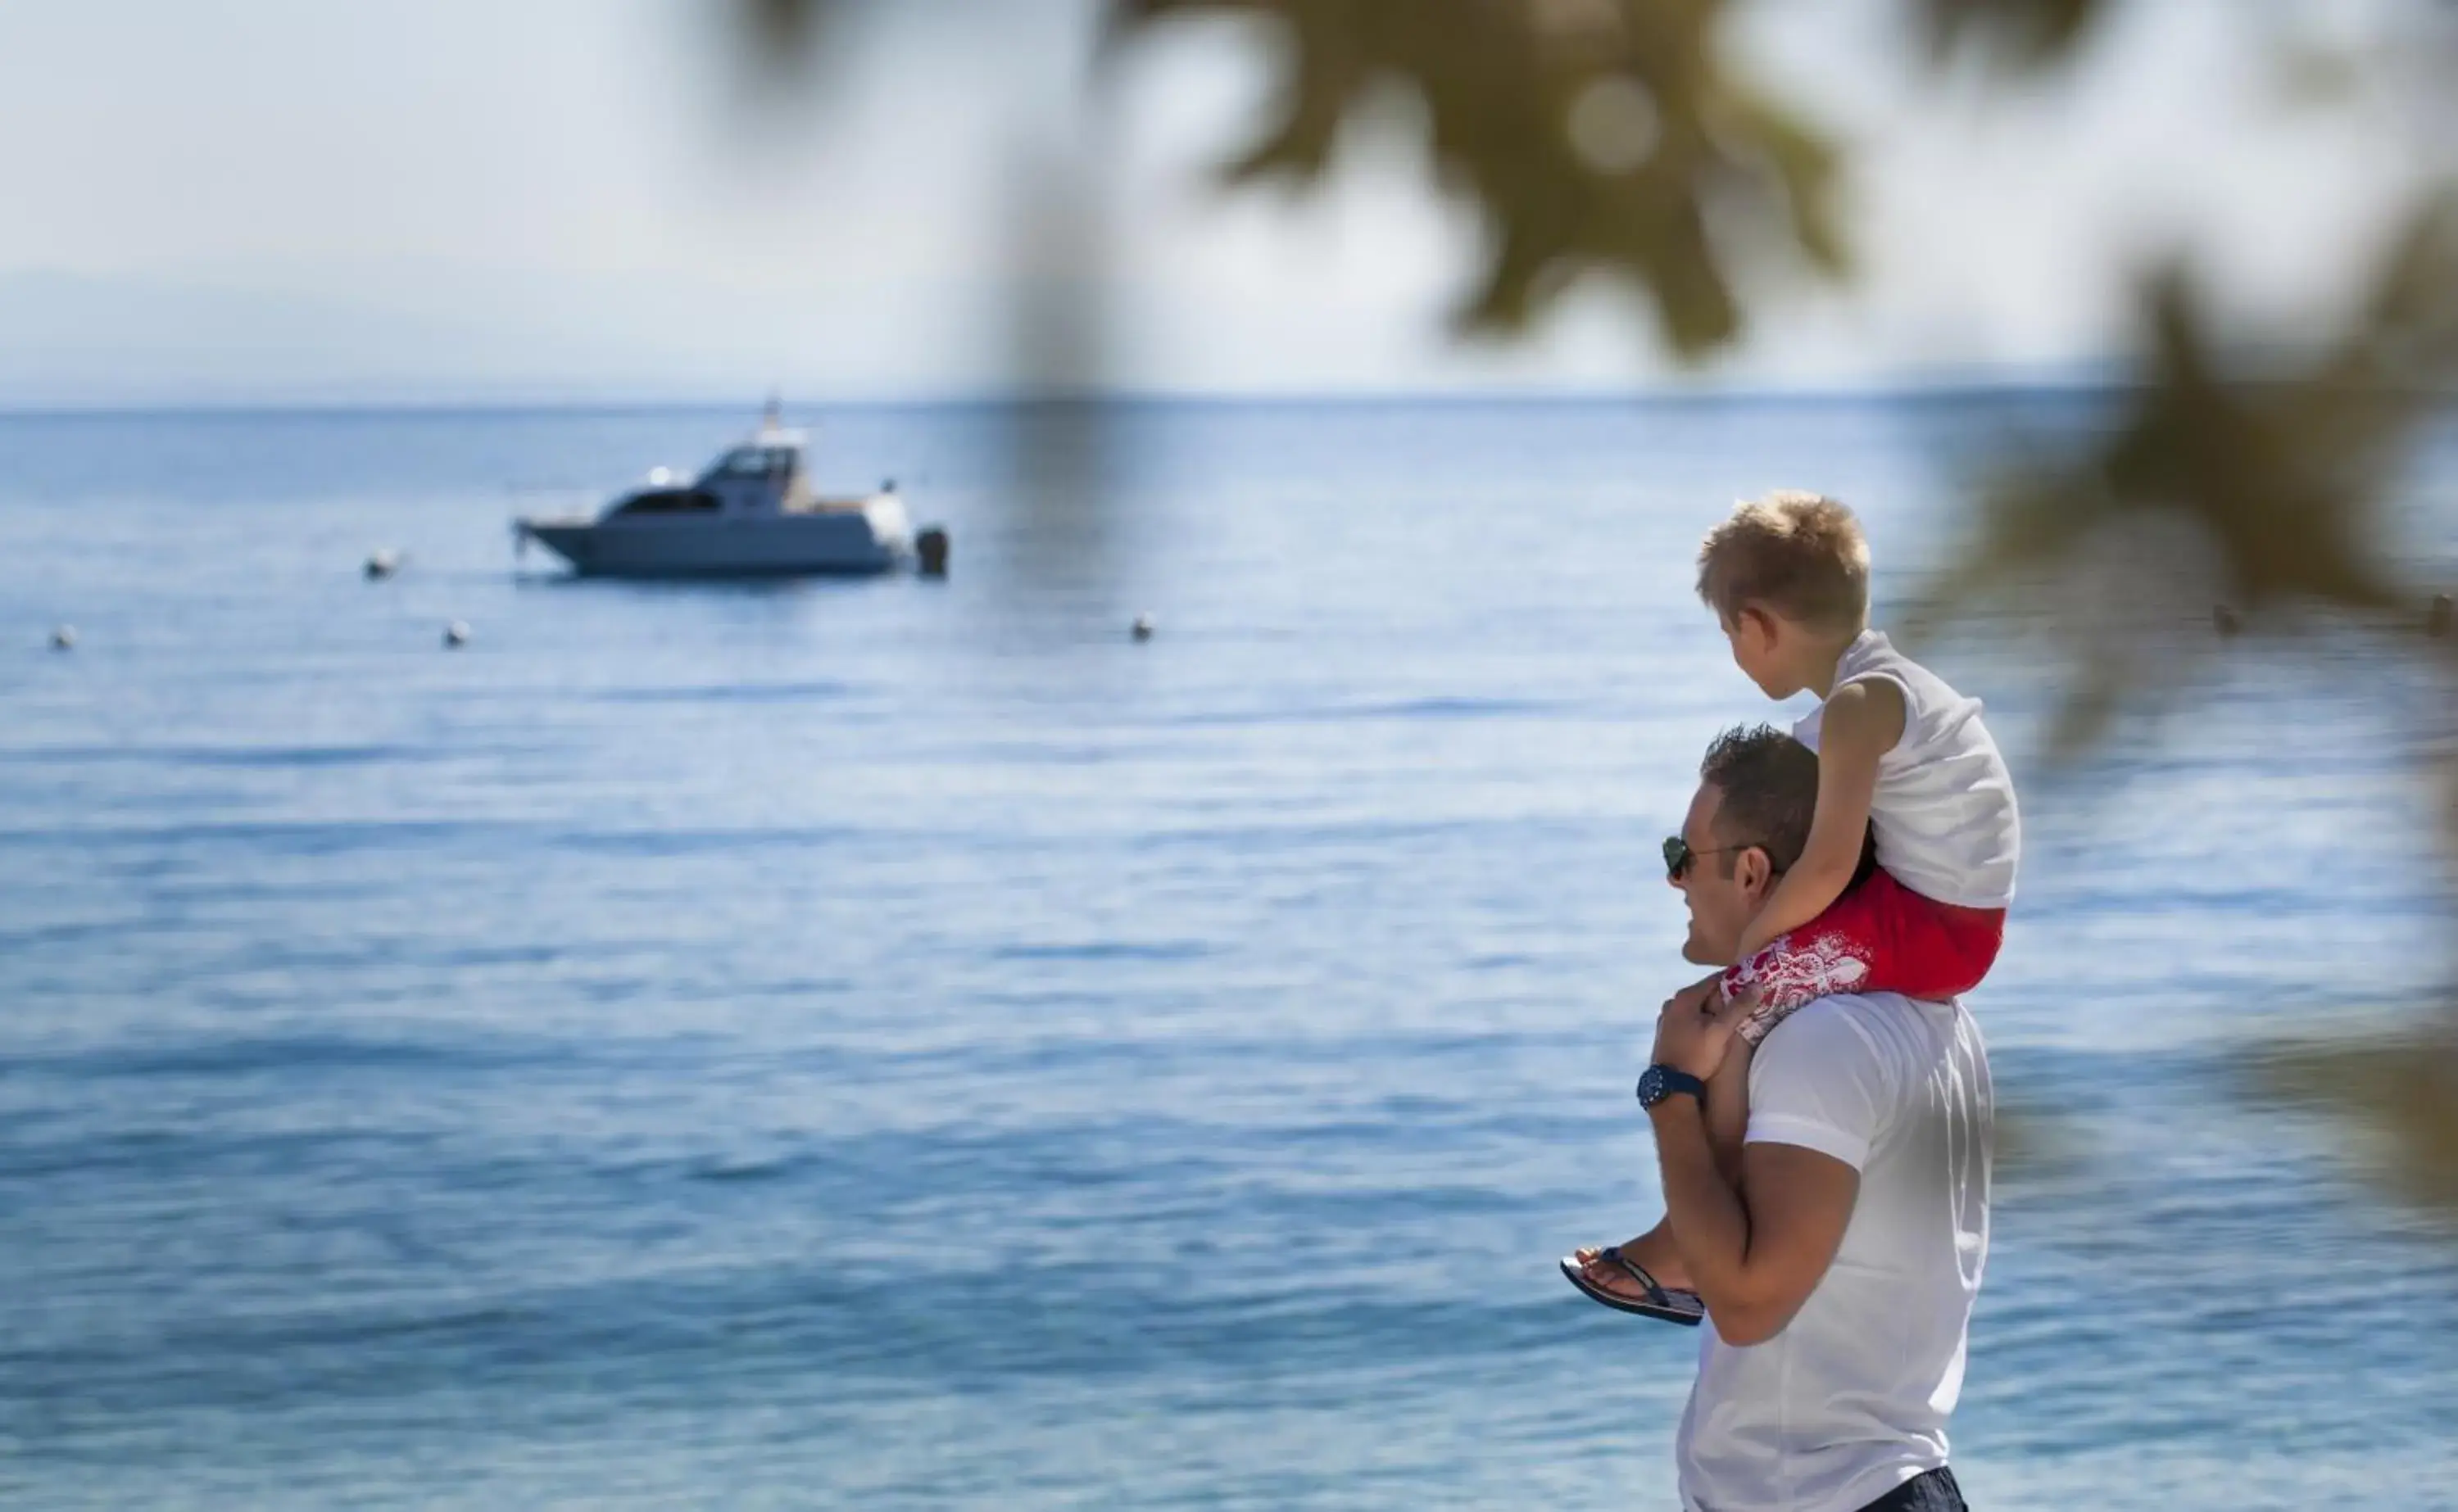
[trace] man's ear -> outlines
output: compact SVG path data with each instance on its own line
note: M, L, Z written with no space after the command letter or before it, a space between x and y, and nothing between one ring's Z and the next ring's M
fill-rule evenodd
M1757 846L1748 846L1736 854L1736 880L1744 892L1753 897L1760 896L1772 889L1775 879L1770 858L1764 850Z

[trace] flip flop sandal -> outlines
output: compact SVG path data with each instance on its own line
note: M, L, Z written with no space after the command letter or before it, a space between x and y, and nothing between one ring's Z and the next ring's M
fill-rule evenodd
M1644 1300L1621 1295L1593 1283L1575 1255L1563 1257L1559 1265L1566 1278L1581 1293L1599 1304L1615 1310L1687 1326L1698 1326L1705 1316L1703 1303L1694 1292L1663 1289L1641 1266L1622 1254L1618 1247L1609 1247L1599 1253L1599 1259L1618 1267L1645 1290Z

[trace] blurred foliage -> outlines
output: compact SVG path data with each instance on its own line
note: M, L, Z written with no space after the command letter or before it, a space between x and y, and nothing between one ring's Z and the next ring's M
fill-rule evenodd
M1596 268L1633 278L1652 295L1667 342L1682 357L1696 357L1735 338L1741 321L1730 266L1734 244L1783 243L1813 268L1838 273L1845 260L1831 201L1834 154L1810 127L1725 69L1714 44L1722 0L1534 0L1527 5L1429 0L1119 0L1121 22L1130 27L1194 10L1241 12L1277 22L1284 45L1274 119L1225 173L1234 183L1274 176L1312 180L1329 162L1344 122L1378 85L1400 85L1423 101L1427 144L1440 180L1472 195L1489 230L1487 269L1460 316L1469 328L1515 330L1545 310L1581 273Z
M2419 1035L2398 1040L2348 1045L2314 1042L2274 1046L2256 1063L2259 1092L2290 1107L2308 1106L2337 1111L2352 1125L2382 1176L2409 1199L2431 1208L2458 1212L2458 1079L2452 1076L2453 1049L2444 1037Z
M1978 41L2002 60L2021 66L2040 66L2059 61L2071 53L2096 19L2114 7L2105 0L1920 0L1924 22L1939 55L1968 41Z
M2452 691L2435 718L2458 709L2458 654L2393 565L2383 507L2431 412L2458 381L2458 132L2422 131L2421 188L2343 332L2323 343L2270 339L2256 320L2215 321L2195 268L2179 260L2149 280L2140 301L2141 355L2109 427L2066 438L1976 494L1970 555L1941 576L1929 607L1938 615L2018 590L2067 602L2049 621L2082 631L2059 749L2083 750L2139 693L2175 679L2220 636L2353 625L2428 661ZM1487 230L1486 266L1458 316L1468 330L1514 333L1541 316L1584 274L1627 278L1648 293L1670 349L1695 360L1733 342L1744 323L1743 271L1788 264L1838 275L1848 260L1833 196L1844 155L1813 124L1749 85L1719 47L1733 0L1106 0L1113 34L1131 38L1177 16L1201 12L1251 17L1276 38L1274 100L1255 140L1223 169L1229 183L1316 180L1331 163L1345 128L1388 90L1414 97L1438 187L1469 197ZM2270 1085L2290 1098L2345 1105L2353 1123L2388 1140L2405 1190L2458 1208L2458 1010L2408 1046L2281 1051ZM2272 45L2283 97L2323 110L2385 93L2427 120L2458 94L2458 8L2440 0L2387 0L2388 26L2368 56L2300 32L2327 8L2246 7L2233 12ZM2006 76L2058 67L2110 29L2120 0L1906 0L1933 60L1975 52ZM739 0L738 34L763 72L806 56L863 0ZM2110 632L2102 610L2121 602L2175 632L2166 642ZM2444 746L2446 821L2458 857L2458 751Z
M735 0L740 56L752 66L753 77L775 87L788 87L797 82L842 28L840 15L850 0Z
M1955 609L2040 586L2072 590L2068 577L2105 570L2093 547L2112 535L2140 541L2143 523L2183 523L2208 550L2215 576L2193 578L2195 588L2223 605L2221 631L2293 625L2312 610L2386 628L2423 630L2430 616L2428 593L2397 581L2379 507L2406 457L2409 440L2458 371L2458 197L2443 193L2418 207L2376 276L2364 308L2332 349L2303 367L2234 374L2186 267L2174 264L2152 280L2141 304L2150 351L2116 425L2094 452L2012 469L1983 501L1972 549L1937 585L1925 617L1950 617ZM2080 655L2055 744L2066 753L2088 747L2121 707L2133 680L2159 675L2160 658ZM2088 636L2099 621L2072 613L2060 621ZM2174 576L2202 563L2175 555Z
M787 62L798 59L811 51L824 31L829 13L838 8L827 0L740 0L740 11L748 44L747 54L756 60Z

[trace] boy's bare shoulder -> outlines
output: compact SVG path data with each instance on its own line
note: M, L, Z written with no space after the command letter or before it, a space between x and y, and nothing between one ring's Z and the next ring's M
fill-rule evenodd
M1856 680L1836 689L1823 704L1823 726L1825 739L1830 741L1840 735L1847 738L1856 735L1872 737L1888 746L1902 735L1909 712L1904 689L1891 678L1873 677Z
M1890 677L1873 676L1856 680L1836 689L1824 702L1829 712L1902 710L1906 704L1905 693L1900 683Z

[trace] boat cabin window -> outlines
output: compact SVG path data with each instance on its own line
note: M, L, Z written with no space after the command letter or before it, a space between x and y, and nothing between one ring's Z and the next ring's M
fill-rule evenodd
M794 453L788 448L761 447L741 447L728 454L712 469L711 473L739 478L781 475L791 470Z
M714 495L695 490L671 489L640 493L624 503L618 512L624 514L672 513L718 509L719 502Z

